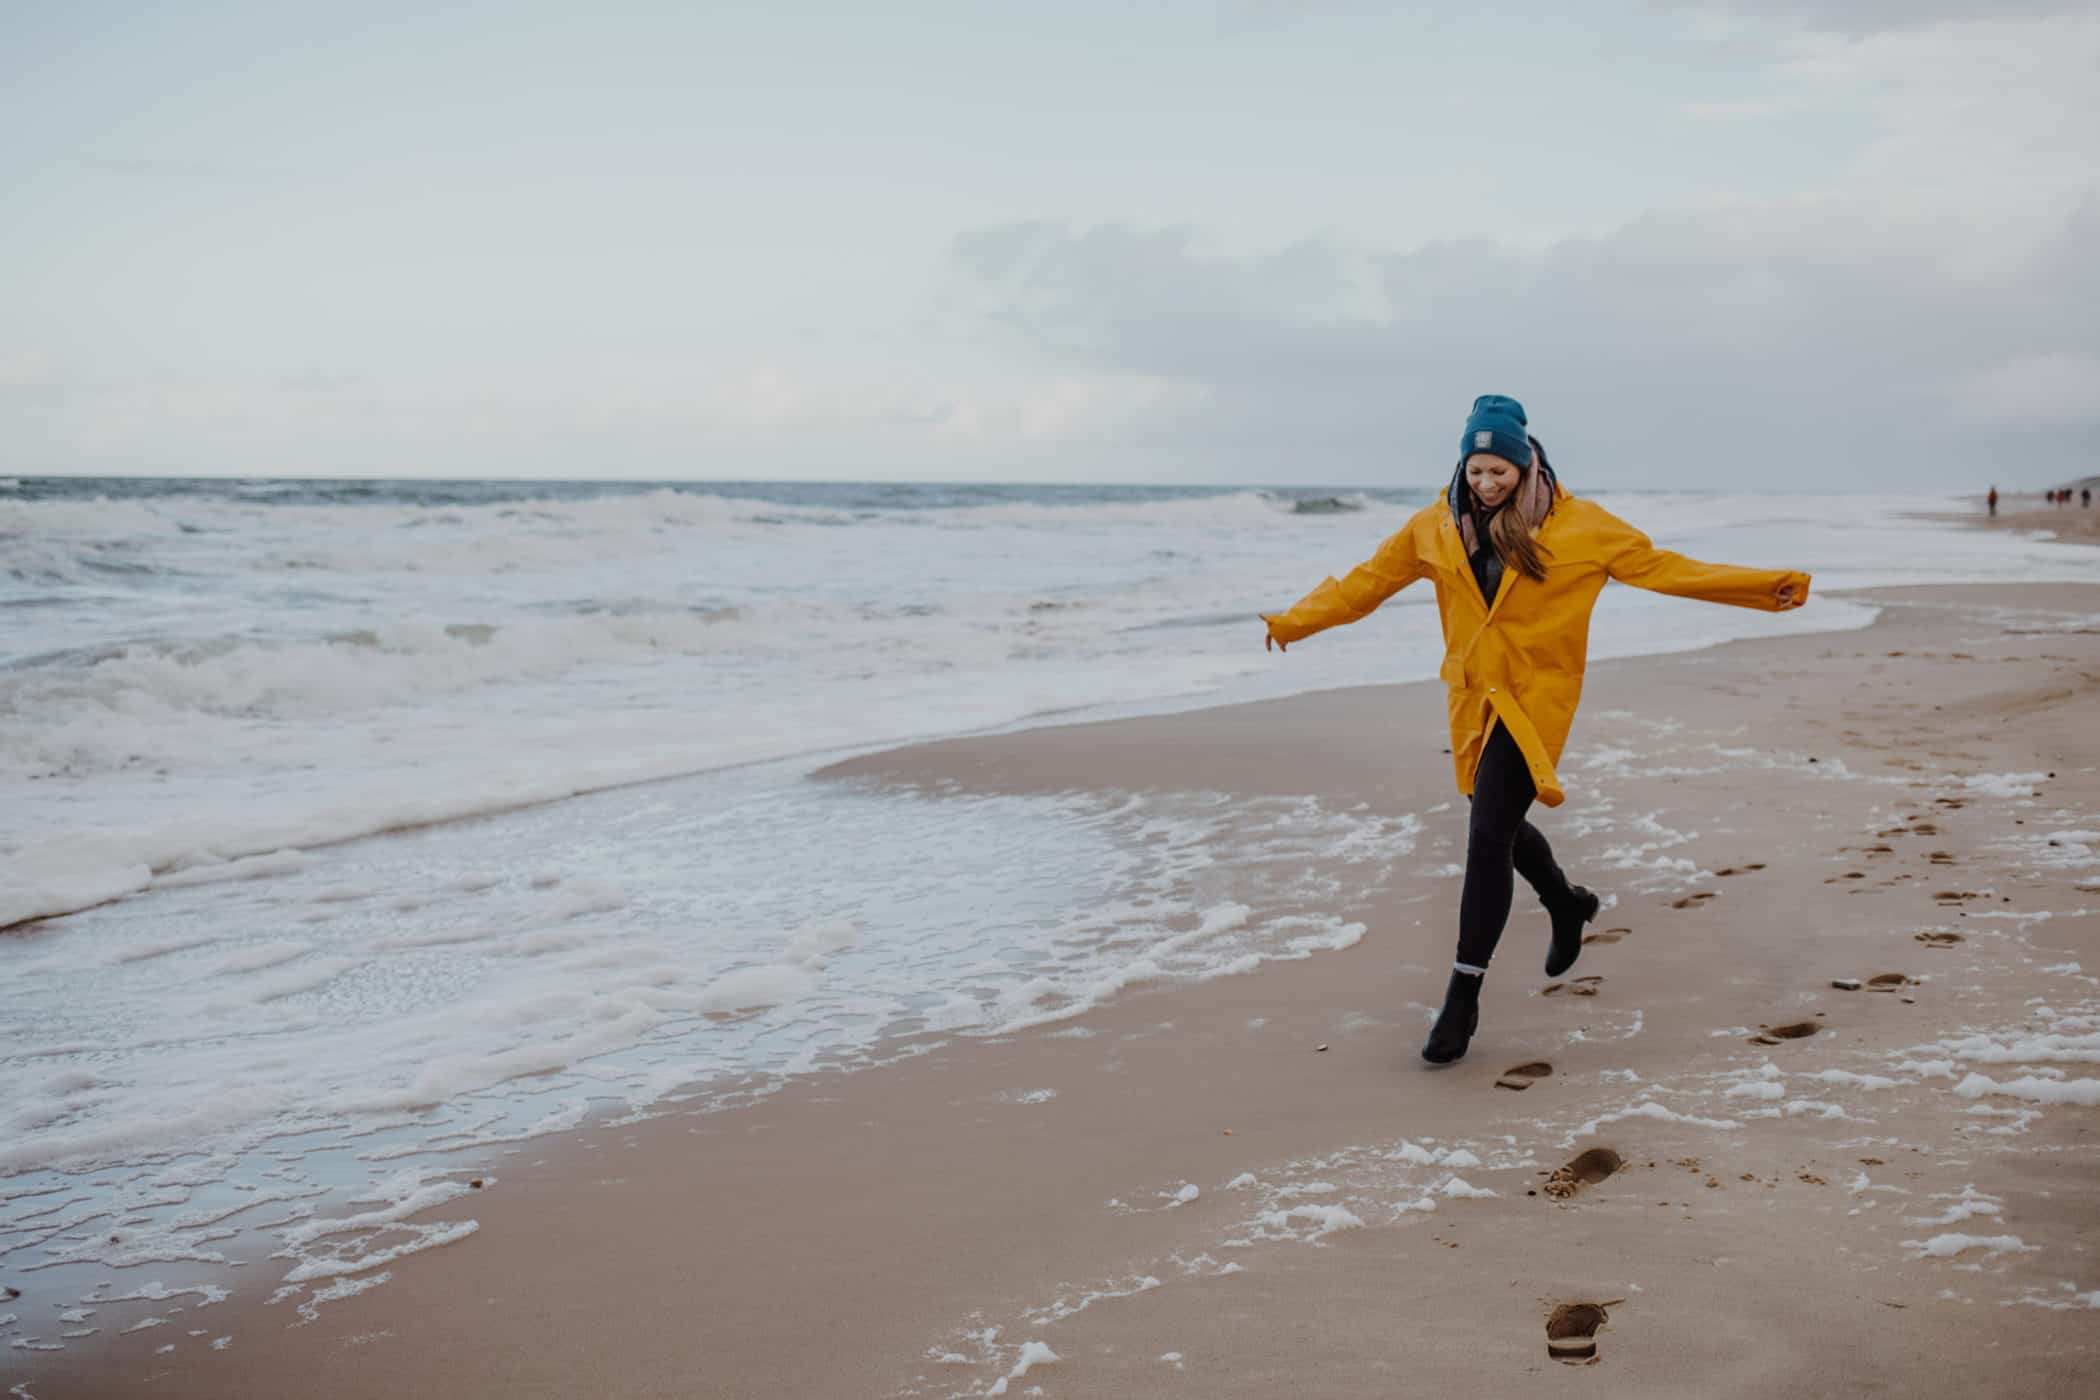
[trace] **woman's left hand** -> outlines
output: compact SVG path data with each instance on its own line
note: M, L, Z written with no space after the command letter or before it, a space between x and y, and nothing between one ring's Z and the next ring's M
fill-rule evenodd
M1775 596L1781 611L1802 605L1805 599L1791 582L1778 585Z

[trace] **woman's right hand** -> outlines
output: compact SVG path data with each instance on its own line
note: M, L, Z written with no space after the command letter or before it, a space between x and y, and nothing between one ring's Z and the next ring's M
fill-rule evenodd
M1277 639L1272 630L1265 635L1265 651L1272 649L1279 651L1287 652L1287 644ZM1268 620L1264 617L1265 627Z

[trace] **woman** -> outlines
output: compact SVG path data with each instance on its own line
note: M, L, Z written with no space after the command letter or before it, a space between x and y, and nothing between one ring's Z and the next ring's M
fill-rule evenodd
M1265 645L1282 647L1333 626L1361 619L1406 585L1426 577L1434 584L1447 648L1440 674L1449 687L1449 717L1458 789L1472 800L1457 954L1443 1006L1421 1053L1441 1065L1462 1057L1477 1026L1481 983L1510 911L1514 869L1537 891L1553 923L1545 973L1559 977L1579 955L1583 927L1599 910L1598 896L1565 880L1543 835L1525 819L1533 800L1555 807L1565 799L1554 768L1567 739L1582 688L1589 616L1607 578L1683 597L1775 611L1798 607L1808 598L1807 573L1705 564L1654 547L1642 532L1561 487L1517 400L1488 394L1475 401L1461 440L1461 459L1443 501L1422 509L1341 582L1330 577L1284 613L1263 615L1269 630Z

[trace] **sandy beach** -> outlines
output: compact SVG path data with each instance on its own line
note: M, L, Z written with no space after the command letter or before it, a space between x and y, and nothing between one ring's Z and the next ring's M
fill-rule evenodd
M1234 1L1174 6L800 5L18 6L7 17L0 363L0 1400L1710 1400L2100 1400L2100 517L2099 4L1684 4L1508 8Z
M2063 540L2100 543L2100 511L2073 503L2060 506L2052 505L2035 496L2011 496L2002 499L1997 516L1977 522L1986 528L2004 530L2046 531Z
M232 1296L104 1304L94 1348L7 1358L8 1381L26 1396L789 1396L1533 1394L1604 1386L1617 1396L2072 1395L2100 1360L2100 1218L2093 1063L2100 1051L2100 677L2100 587L2043 585L1880 591L1881 620L1859 633L1752 641L1595 667L1563 773L1570 801L1540 819L1571 874L1612 897L1568 982L1545 982L1543 917L1521 889L1469 1057L1439 1072L1415 1058L1448 964L1463 836L1435 684L1348 689L1210 710L933 743L845 762L818 781L950 792L1102 790L1319 797L1332 807L1432 814L1379 887L1336 894L1365 930L1352 946L1193 985L1135 985L1084 1016L997 1038L932 1035L889 1066L813 1077L740 1109L661 1114L539 1141L523 1158L459 1156L482 1186L425 1217L478 1221L476 1234L388 1268L385 1285L300 1318L263 1262L210 1275L142 1268L174 1287L216 1276ZM1548 1316L1582 1302L1604 1308L1593 1356L1548 1357ZM1619 1169L1552 1173L1602 1147ZM49 1308L29 1277L10 1311Z

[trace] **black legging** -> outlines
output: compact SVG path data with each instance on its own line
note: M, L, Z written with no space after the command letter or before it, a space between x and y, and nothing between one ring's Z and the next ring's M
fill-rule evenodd
M1549 910L1570 898L1570 889L1545 837L1524 818L1537 793L1520 748L1499 723L1493 726L1477 770L1472 798L1466 867L1461 902L1457 962L1486 969L1508 920L1513 896L1512 870L1523 875Z

